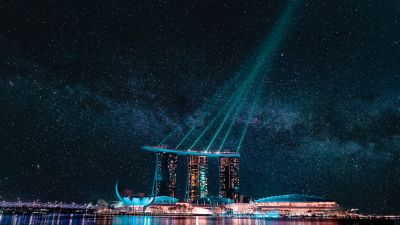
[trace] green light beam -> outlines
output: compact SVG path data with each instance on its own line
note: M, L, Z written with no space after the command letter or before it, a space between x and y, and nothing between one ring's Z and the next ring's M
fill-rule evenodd
M234 124L235 124L235 122L237 118L237 117L242 110L243 109L243 105L242 103L240 109L236 111L234 116L228 128L227 132L226 132L220 145L218 151L219 152L221 151L223 146L225 143L227 138L231 132L232 129Z
M226 109L231 103L233 100L233 103L236 97L242 90L242 86L237 90L235 91L228 101L217 113L217 114L211 121L197 138L193 144L187 149L188 151L192 150L195 145L197 144L207 131L208 131L218 118Z
M160 146L172 136L175 132L175 130L171 132L170 133L170 134L166 136L167 137L163 139L158 145L159 146Z
M293 0L289 2L289 3L285 11L281 16L278 21L271 34L264 43L264 47L262 52L259 57L253 71L259 69L268 59L269 61L265 75L263 77L263 81L269 73L272 65L272 59L276 54L283 41L285 36L288 34L290 26L290 20L292 17L295 10L299 5L301 0ZM238 151L240 150L242 143L247 131L249 123L253 116L255 105L258 100L259 94L258 92L255 98L251 109L244 129L238 145L237 150Z
M256 59L256 62L250 73L245 80L245 82L240 86L238 90L234 92L230 99L221 110L219 110L217 114L197 138L187 151L190 151L196 145L203 136L212 126L217 120L221 114L232 102L231 108L236 106L236 101L238 94L240 96L244 88L248 86L246 85L255 78L260 72L266 62L270 62L267 65L269 69L272 63L272 59L275 55L279 48L285 36L289 30L284 28L289 27L290 23L290 19L296 7L300 1L292 0L288 5L288 6L269 36L263 44L262 51ZM220 125L216 133L211 141L212 143L215 140L226 121L225 118ZM239 144L238 149L240 148L242 142L246 132L248 128L248 124L247 122ZM250 112L250 116L252 116L255 105L255 101ZM269 74L269 70L268 71L268 72L264 74L263 79L264 81L265 76ZM212 146L211 142L211 146L209 143L208 149ZM231 110L227 111L231 113Z
M192 126L192 127L188 132L179 143L175 148L176 149L178 149L182 144L188 137L193 131L195 128L195 126Z
M193 144L189 147L188 151L192 150L193 148L199 141L202 137L211 127L217 119L225 110L229 105L228 103L226 104L225 105L221 110L220 108L220 110L217 114L207 126L197 138ZM231 99L233 97L232 95Z
M260 69L261 70L264 63L264 60L259 60L255 66L251 71L246 80L246 83L243 84L241 88L248 85L246 84L250 82L250 87L247 91L246 97L250 90L251 90L252 84L252 83L256 77L257 78L260 73ZM211 147L225 124L231 113L236 104L233 104L227 114L225 116L219 127L213 137L206 149L208 151Z
M251 89L251 87L252 83L250 83L250 89L246 89L246 88L241 89L242 92L240 94L235 100L226 114L223 120L217 130L210 142L206 149L208 151L212 146L224 126L226 122L230 116L234 108L239 104L240 100L242 100L244 96L248 96L247 95ZM251 80L248 82L252 82L253 81ZM246 92L243 92L244 91Z
M249 123L253 116L256 100L256 98L253 102L249 115L249 117L247 118L245 126L239 142L238 146L236 150L238 152L240 150L243 140L248 129L248 127Z
M243 104L244 106L243 102L240 107L236 112L233 119L232 120L226 133L225 134L225 135L218 150L219 153L222 149L222 148L231 132L232 129L236 121L238 115L242 112L243 108Z
M217 109L221 107L219 106L225 103L221 102L221 96L228 96L231 94L233 94L236 89L235 87L237 83L241 83L239 81L243 74L243 68L241 68L239 72L236 72L232 79L216 91L216 93L207 101L201 105L201 107L196 110L193 114L194 115L200 112L214 111L218 111L214 109Z
M261 93L262 88L265 80L265 76L264 76L261 83L260 83L254 99L253 102L251 109L249 113L249 117L247 118L245 126L242 134L237 148L236 151L237 152L240 150L242 143L247 132L248 128L250 122L253 117L255 107Z
M238 101L235 101L235 102L230 108L224 118L222 122L215 133L209 144L206 149L207 152L213 144L217 136L218 136L227 120L230 116L232 112L232 111L234 108L238 103Z
M217 130L206 149L208 151L211 147L221 131L230 115L231 115L232 111L236 106L243 96L243 95L247 96L252 87L254 80L257 76L262 65L260 64L259 64L252 70L238 90L238 96L234 98L233 104L231 106Z
M237 72L233 79L231 81L230 80L228 85L224 85L222 89L219 91L216 92L220 94L215 94L211 99L209 102L215 102L209 104L218 104L218 98L220 98L220 96L224 96L227 95L231 86L230 84L235 84L243 74L243 67L240 72ZM195 114L200 111L206 111L208 104L205 103L199 108ZM234 98L232 96L225 105ZM178 143L178 148L182 143L184 141L181 141L179 145ZM238 91L236 90L235 92L234 90L232 95L233 95ZM209 106L209 107L213 108L214 107L213 105ZM221 108L219 111L223 111ZM194 130L192 130L188 132L192 132Z

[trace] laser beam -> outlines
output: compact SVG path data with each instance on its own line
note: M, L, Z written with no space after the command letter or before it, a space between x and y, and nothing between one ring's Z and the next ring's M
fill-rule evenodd
M188 137L193 131L195 128L195 126L192 126L192 127L188 132L178 144L175 148L176 149L178 149Z
M175 132L175 130L171 132L157 145L160 146L166 142Z

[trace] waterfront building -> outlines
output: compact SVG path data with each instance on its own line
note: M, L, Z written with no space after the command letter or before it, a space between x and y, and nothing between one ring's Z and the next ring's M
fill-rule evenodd
M172 153L165 153L159 152L161 153L157 153L159 157L158 164L158 172L159 170L158 176L159 176L157 180L157 195L160 196L166 196L175 197L176 193L176 177L177 159L177 155Z
M240 200L239 185L239 158L220 158L219 167L219 193L221 197L231 199L235 201L235 202L239 202Z
M211 206L222 206L234 203L235 202L231 199L225 198L218 196L207 196L209 197L201 198L197 199L192 202L192 204L196 205Z
M188 198L189 202L191 202L195 200L200 198L204 198L208 196L207 178L208 166L208 158L205 156L189 156L188 167Z
M344 212L335 201L325 198L321 197L304 195L298 194L291 194L287 195L274 196L258 199L253 202L248 204L242 203L237 203L228 205L227 208L233 212L239 214L255 214L253 213L259 214L268 215L272 217L282 217L311 216L309 217L318 216L325 216L329 217L338 216L343 216Z

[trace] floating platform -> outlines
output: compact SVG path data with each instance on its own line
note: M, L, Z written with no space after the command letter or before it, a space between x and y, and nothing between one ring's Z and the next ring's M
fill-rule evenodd
M160 146L143 146L142 149L146 151L153 152L157 152L172 153L177 155L188 156L204 156L218 158L239 158L241 153L237 152L216 152L196 150L182 150L176 149Z

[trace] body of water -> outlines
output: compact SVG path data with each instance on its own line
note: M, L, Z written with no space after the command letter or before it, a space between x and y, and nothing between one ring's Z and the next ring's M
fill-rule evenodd
M118 216L98 216L74 214L0 214L0 225L226 225L306 225L359 225L382 224L393 224L400 225L399 223L392 221L374 221L366 220L362 221L350 220L322 220L312 219L302 220L298 219L294 220L260 219L234 218L204 217L206 216L180 217L163 217L141 216L128 216L124 215Z

